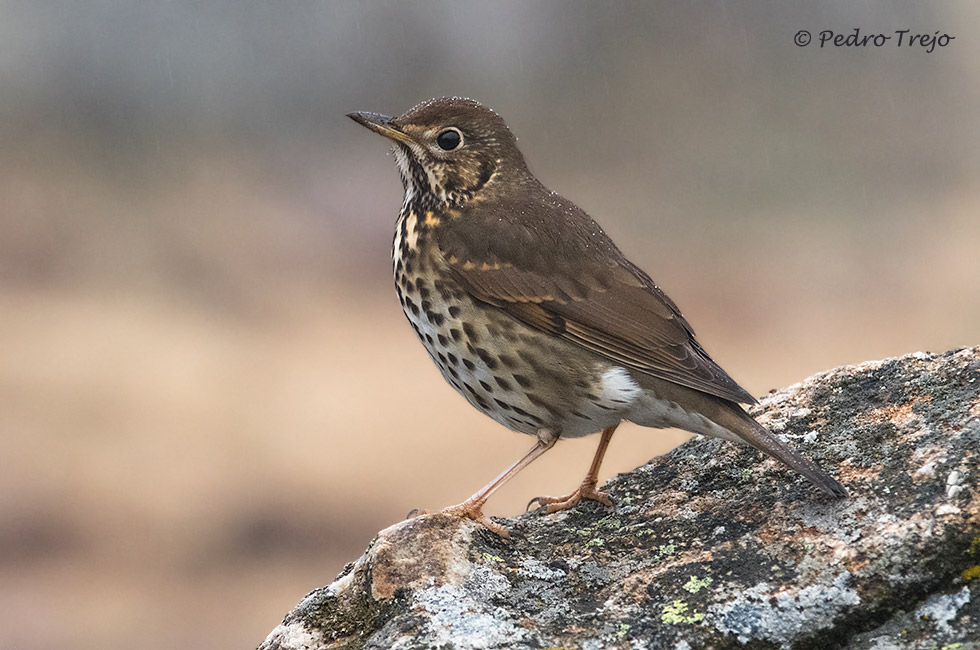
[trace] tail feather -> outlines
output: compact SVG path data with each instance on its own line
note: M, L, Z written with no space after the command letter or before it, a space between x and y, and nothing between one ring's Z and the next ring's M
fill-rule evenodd
M722 409L716 422L736 435L746 443L782 462L808 479L815 486L829 495L839 498L848 498L848 492L841 484L810 460L802 456L792 448L753 419L738 406Z

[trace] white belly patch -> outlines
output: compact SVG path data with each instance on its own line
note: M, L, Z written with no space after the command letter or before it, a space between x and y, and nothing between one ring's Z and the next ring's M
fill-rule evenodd
M605 405L619 409L629 408L643 392L641 387L632 379L623 367L612 367L602 375L602 401Z
M589 435L619 423L623 419L632 411L633 406L643 393L642 388L630 377L628 372L623 367L611 367L601 375L600 383L601 389L596 391L599 399L595 401L588 399L584 400L570 413L566 417L561 426L561 437L573 438Z

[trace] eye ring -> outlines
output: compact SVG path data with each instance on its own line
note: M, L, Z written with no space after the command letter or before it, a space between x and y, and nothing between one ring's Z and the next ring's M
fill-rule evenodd
M441 149L445 151L452 151L462 146L463 139L460 131L454 127L450 127L440 132L436 138L436 142Z

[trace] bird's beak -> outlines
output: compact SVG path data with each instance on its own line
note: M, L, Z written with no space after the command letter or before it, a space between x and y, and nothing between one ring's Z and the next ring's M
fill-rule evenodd
M412 140L402 131L392 123L395 118L380 114L368 112L353 112L346 115L359 124L389 139L408 145L414 144Z

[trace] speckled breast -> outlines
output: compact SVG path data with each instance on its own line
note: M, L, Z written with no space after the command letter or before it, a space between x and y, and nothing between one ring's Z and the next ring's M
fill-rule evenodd
M431 241L429 229L412 211L403 211L397 223L392 252L395 284L400 303L414 331L445 378L473 406L509 429L532 435L545 428L565 437L577 437L595 433L622 420L640 390L623 370L570 342L534 330L493 306L473 299L461 286Z

